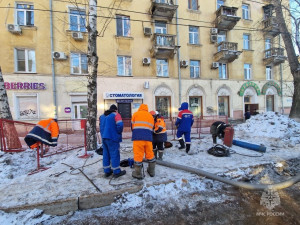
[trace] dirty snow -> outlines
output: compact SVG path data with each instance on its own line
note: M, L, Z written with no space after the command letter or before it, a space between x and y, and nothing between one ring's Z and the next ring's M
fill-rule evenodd
M127 174L110 184L108 179L103 179L102 156L95 154L87 159L81 159L77 157L84 154L84 149L80 149L40 159L41 164L51 169L29 176L28 173L36 168L36 153L30 150L20 153L6 153L0 152L0 208L22 206L28 204L37 204L46 201L52 201L95 193L98 192L78 170L71 170L67 165L77 168L81 168L102 192L115 190L121 187L134 186L137 181L131 177L132 168L126 167ZM283 161L300 156L300 124L283 115L270 112L253 116L243 124L235 126L235 132L234 139L242 140L255 144L264 144L268 149L262 157L249 157L240 155L260 156L260 153L235 146L230 148L239 154L233 154L229 157L217 158L208 154L207 150L212 146L212 139L210 135L201 135L201 139L197 139L198 135L193 135L191 150L188 155L183 151L178 149L177 141L172 141L173 147L165 150L164 160L204 170L216 174L229 176L233 179L238 179L242 177L247 177L251 167L263 164L272 163L277 167L281 167ZM153 179L147 175L142 182L144 188L136 194L125 193L107 208L105 213L117 213L131 208L140 207L145 204L145 200L157 202L164 202L170 199L177 201L188 193L200 193L212 187L218 189L218 181L211 185L212 181L185 172L167 168L160 166L156 166L156 175ZM50 218L39 209L28 211L21 211L17 213L5 213L0 210L0 224L37 224ZM128 139L121 142L121 159L132 157L132 142ZM222 202L226 200L226 196L218 195L201 200L212 202ZM167 139L171 140L174 137L170 135ZM153 186L152 183L162 183Z

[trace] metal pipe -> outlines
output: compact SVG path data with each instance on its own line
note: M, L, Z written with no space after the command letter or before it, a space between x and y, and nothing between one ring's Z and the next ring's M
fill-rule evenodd
M222 177L216 175L202 170L198 169L173 163L160 160L156 160L156 164L176 169L178 169L193 173L204 177L222 182L231 185L241 188L249 189L250 190L264 190L269 189L278 190L283 189L289 187L298 182L300 182L300 174L291 179L290 179L286 181L274 184L250 184L245 182L241 182L232 180Z
M180 51L178 47L177 49L177 57L178 69L178 73L179 89L179 94L178 98L179 102L179 107L181 104L181 78L180 61ZM176 30L177 42L177 46L179 46L179 34L178 17L178 7L176 10ZM178 5L178 0L176 0L176 5Z
M280 77L281 93L281 114L284 114L283 99L283 82L282 67L282 63L280 63ZM281 47L281 39L279 34L279 47Z
M54 113L54 118L58 118L57 111L57 107L56 90L56 86L55 71L53 55L54 50L53 35L53 15L52 0L49 0L50 16L50 36L51 54L51 59L52 77L52 81L53 95Z

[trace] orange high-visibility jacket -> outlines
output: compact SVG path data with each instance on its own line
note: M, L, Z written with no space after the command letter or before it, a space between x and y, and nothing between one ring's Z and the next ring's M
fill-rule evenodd
M28 146L30 147L36 143L37 142L41 142L46 145L53 146L57 146L57 144L59 133L59 128L58 123L53 119L52 118L48 119L39 121L37 125L26 135L25 139L24 139Z
M148 112L148 106L145 104L141 104L137 112L133 114L131 122L132 130L132 139L133 141L137 140L141 140L148 141L152 142L152 133L154 124L154 120L152 115Z

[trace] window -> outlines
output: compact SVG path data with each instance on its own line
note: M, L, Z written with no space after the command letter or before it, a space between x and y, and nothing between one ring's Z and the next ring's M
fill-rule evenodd
M250 80L251 78L251 64L244 64L244 79L246 80Z
M249 5L245 4L244 4L242 6L242 18L246 20L250 20L250 16Z
M88 74L88 68L87 55L85 54L75 53L71 53L71 74Z
M224 6L224 0L217 0L217 9L219 9L223 4Z
M195 118L196 117L200 117L202 114L202 97L200 96L201 97L190 96L189 99L189 103L190 109L192 112Z
M192 44L199 44L199 28L194 26L189 26L189 43Z
M250 35L248 34L243 34L243 49L248 50L250 50Z
M270 66L266 66L266 80L272 80L272 67Z
M124 36L128 37L131 36L130 25L130 17L126 16L117 15L116 17L117 21L117 36Z
M159 113L159 114L165 118L169 118L171 115L170 116L171 104L171 97L169 96L156 96L155 99L155 103L156 109Z
M16 72L35 73L36 71L35 50L23 49L15 49L16 60L15 63L15 68Z
M198 10L198 0L188 0L188 8L192 10Z
M169 73L168 75L168 63L167 59L158 59L156 60L157 72L157 76L166 77L168 77Z
M33 95L17 95L16 98L16 114L18 119L37 119L39 116L37 99L37 95L35 94L31 94Z
M155 33L164 34L168 33L167 32L167 29L166 22L159 21L155 21Z
M118 69L118 75L127 76L132 76L132 65L131 56L119 56L117 57Z
M78 10L70 9L70 30L72 31L76 31L85 32L86 30L86 15L85 11L81 10Z
M88 105L85 103L73 103L73 113L74 111L73 118L76 119L86 119L87 117L88 109Z
M29 4L18 4L16 5L17 23L18 25L29 26L34 26L34 6Z
M271 49L272 47L272 40L269 38L268 37L265 41L265 50Z
M218 96L218 115L221 116L229 116L229 96Z
M200 76L200 61L196 60L191 60L190 63L190 78L199 78Z
M223 63L219 63L219 78L222 79L227 79L227 64Z

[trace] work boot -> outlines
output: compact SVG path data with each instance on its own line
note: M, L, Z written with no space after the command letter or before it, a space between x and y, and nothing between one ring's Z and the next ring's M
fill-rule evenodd
M186 144L186 153L188 153L190 149L190 145L192 144Z
M116 178L117 178L126 174L126 170L121 170L121 172L117 174L114 174L113 177Z
M184 140L183 139L179 139L180 146L179 149L184 149L185 147Z
M104 175L106 178L113 174L113 172L111 170L109 173L105 173L105 175Z
M159 155L158 160L164 160L162 159L163 155L163 151L159 151Z
M143 179L142 172L142 165L140 165L134 164L134 171L132 173L132 177L139 179Z
M155 166L156 162L149 162L148 165L147 171L151 177L154 177L155 175Z
M157 154L158 150L156 149L153 150L155 158L157 159Z

